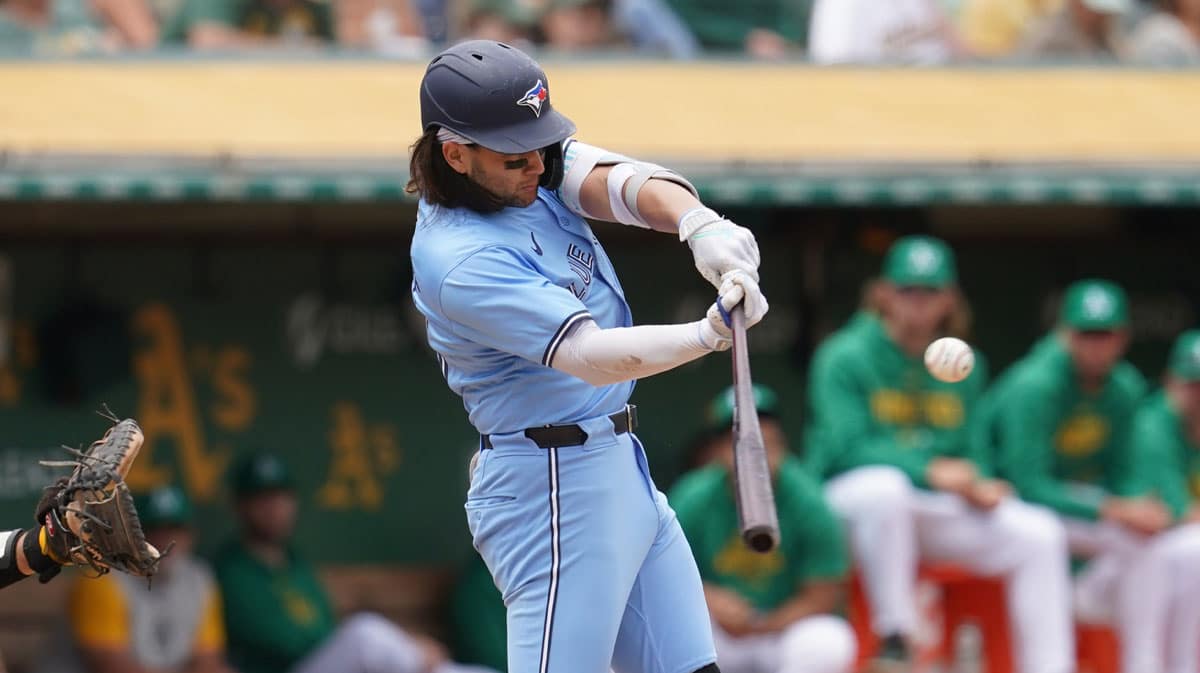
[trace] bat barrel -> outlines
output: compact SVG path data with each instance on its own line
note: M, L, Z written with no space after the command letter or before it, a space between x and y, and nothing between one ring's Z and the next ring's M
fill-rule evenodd
M740 530L744 541L750 549L760 553L771 552L778 544L780 539L777 513L773 494L772 479L758 417L751 378L744 311L740 305L731 311L733 339L732 350L735 412L733 422L734 456L734 476Z
M767 553L774 549L779 543L779 531L765 525L752 527L747 529L742 532L743 541L751 550L761 553Z

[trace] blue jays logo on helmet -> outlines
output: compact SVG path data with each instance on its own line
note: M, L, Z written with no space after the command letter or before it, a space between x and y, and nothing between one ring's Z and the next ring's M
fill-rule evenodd
M539 79L535 85L526 92L522 98L518 100L516 104L530 108L534 113L536 117L540 117L542 104L548 97L548 90Z

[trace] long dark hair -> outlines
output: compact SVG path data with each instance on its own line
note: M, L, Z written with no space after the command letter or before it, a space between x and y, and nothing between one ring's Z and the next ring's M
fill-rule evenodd
M481 213L497 212L507 205L504 200L480 186L466 175L455 170L447 162L442 152L442 144L437 137L438 127L430 127L410 148L410 177L405 189L407 193L417 195L430 204L450 208L465 207Z

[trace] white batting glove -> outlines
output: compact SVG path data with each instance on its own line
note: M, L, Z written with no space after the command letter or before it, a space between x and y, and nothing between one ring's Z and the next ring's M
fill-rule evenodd
M742 303L748 329L762 320L769 309L767 301L755 281L742 271L732 271L727 273L720 285L721 289L718 300L708 309L705 320L700 321L700 339L705 346L714 351L724 351L732 346L732 330L729 312L740 303Z
M730 271L739 270L744 272L754 280L758 280L758 267L760 263L760 255L756 239L750 230L722 217L709 208L701 207L687 212L680 220L678 227L680 240L687 242L693 253L696 268L703 277L719 289L722 276Z

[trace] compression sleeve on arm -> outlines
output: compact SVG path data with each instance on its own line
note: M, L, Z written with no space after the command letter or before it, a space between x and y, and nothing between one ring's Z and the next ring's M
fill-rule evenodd
M549 366L577 377L593 385L600 386L646 377L675 368L713 351L712 340L715 336L706 320L674 325L647 325L607 329L602 329L592 320L584 320L562 340Z

